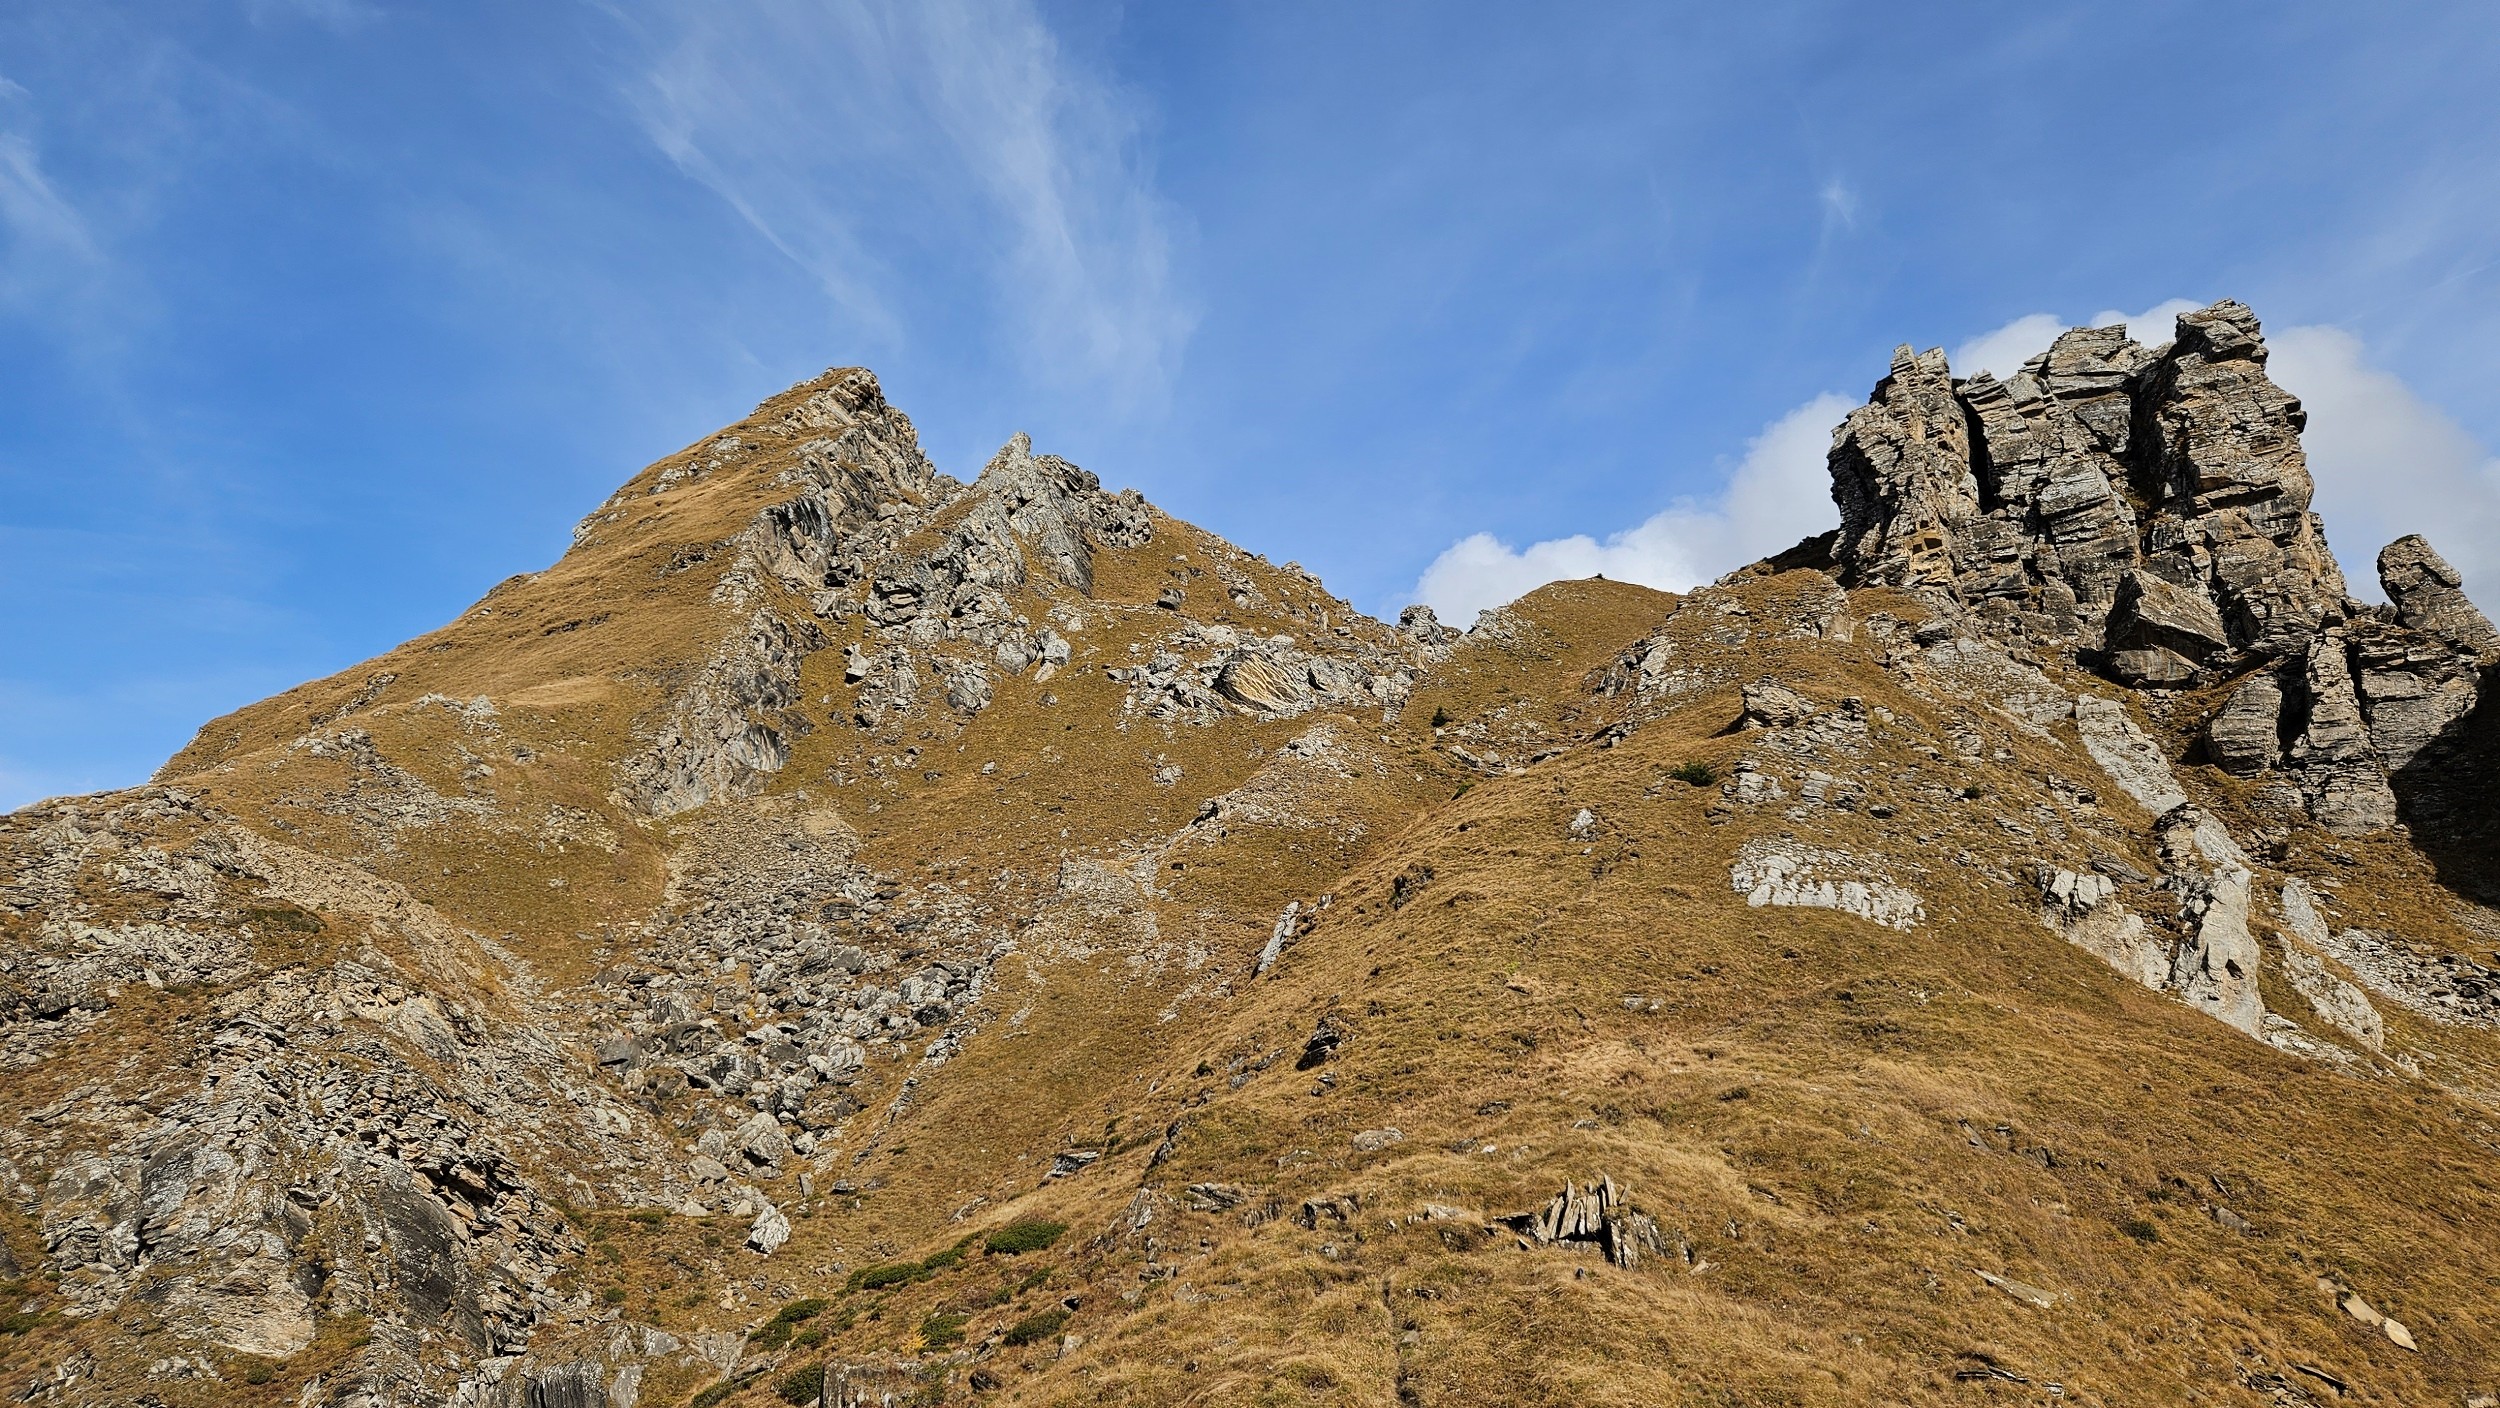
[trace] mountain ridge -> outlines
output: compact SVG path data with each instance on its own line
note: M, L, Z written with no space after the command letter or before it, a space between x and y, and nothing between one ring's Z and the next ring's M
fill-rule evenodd
M1455 632L1416 608L1391 625L1014 437L969 485L938 474L869 372L837 367L637 474L585 518L568 553L397 650L214 721L147 786L2 818L0 1273L14 1284L0 1382L33 1402L630 1405L778 1401L827 1380L929 1402L1936 1402L2038 1392L2069 1401L2476 1402L2500 1347L2490 1155L2500 1147L2500 916L2487 907L2491 628L2426 541L2381 554L2388 607L2352 601L2310 508L2298 403L2267 380L2257 320L2229 302L2187 314L2165 347L2079 329L2003 382L1907 349L1834 437L1838 531L1680 596L1604 580L1552 584Z

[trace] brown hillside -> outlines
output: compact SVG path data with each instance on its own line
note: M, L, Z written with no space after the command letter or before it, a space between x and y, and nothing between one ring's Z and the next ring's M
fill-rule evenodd
M969 486L938 475L866 372L832 371L635 477L586 521L573 551L394 653L215 721L147 787L0 818L1 1389L33 1403L755 1405L805 1399L816 1379L924 1403L2487 1403L2500 1389L2500 917L2475 902L2481 839L2458 789L2481 762L2470 610L2391 582L2389 608L2354 604L2305 538L2306 470L2264 459L2289 517L2210 494L2164 456L2214 396L2280 413L2222 304L2160 350L2078 334L2004 387L1907 354L1834 449L1843 532L1681 597L1605 580L1555 583L1457 633L1418 612L1393 627L1016 439ZM2162 553L2218 543L2276 576L2194 576ZM2020 507L2088 502L2088 535ZM2280 749L2246 745L2261 695Z

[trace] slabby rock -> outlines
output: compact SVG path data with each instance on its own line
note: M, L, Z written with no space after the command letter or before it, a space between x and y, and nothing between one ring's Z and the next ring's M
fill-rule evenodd
M791 1225L786 1215L772 1204L759 1198L760 1207L747 1236L747 1245L758 1252L768 1256L785 1245L791 1234Z
M2161 989L2170 977L2171 962L2167 944L2147 932L2145 922L2116 898L2116 882L2098 873L2065 870L2043 865L2035 870L2041 887L2043 925L2078 947L2097 956L2116 971L2149 988Z
M2264 1011L2258 992L2259 949L2248 928L2252 877L2246 869L2234 866L2223 869L2204 883L2188 902L2196 925L2192 939L2181 947L2173 965L2172 983L2184 1000L2215 1018L2254 1036L2262 1035Z
M2500 635L2488 618L2462 592L2462 576L2419 535L2408 535L2383 548L2376 563L2383 590L2405 626L2445 643L2454 650L2485 664L2500 660Z
M1917 894L1889 880L1871 862L1850 853L1783 840L1757 839L1746 842L1731 868L1731 886L1753 906L1777 905L1834 909L1900 930L1911 929L1923 919L1923 903Z
M1742 708L1737 726L1741 730L1790 727L1803 722L1816 713L1816 706L1800 694L1767 677L1745 685L1741 690Z
M2282 688L2271 667L2254 673L2235 688L2224 705L2207 724L2205 735L2207 752L2216 765L2237 776L2254 777L2279 764L2283 751L2280 731L2284 700Z
M2173 956L2169 985L2189 1004L2254 1037L2262 1037L2265 1015L2257 984L2261 952L2249 928L2253 876L2247 856L2217 820L2195 808L2182 805L2165 814L2156 825L2156 838L2172 885L2180 894L2180 916L2189 926L2189 936Z
M2289 751L2313 816L2328 829L2342 835L2361 835L2385 829L2396 820L2396 799L2377 758L2350 669L2344 631L2330 629L2311 643L2304 669L2309 713L2304 730Z
M2323 1021L2373 1052L2384 1052L2384 1021L2361 989L2328 971L2317 954L2333 946L2332 933L2318 906L2314 891L2296 876L2283 882L2279 907L2287 933L2277 936L2284 953L2286 975L2295 989Z
M2123 705L2111 700L2087 694L2076 699L2073 716L2086 751L2119 788L2157 817L2188 801L2159 746L2135 724Z
M1662 1250L1665 1242L1654 1219L1630 1208L1623 1192L1609 1176L1593 1182L1579 1185L1568 1183L1541 1209L1500 1219L1500 1224L1518 1234L1522 1249L1555 1245L1595 1247L1613 1264L1627 1268L1637 1266L1643 1254Z
M1309 689L1302 680L1262 654L1243 649L1228 659L1216 677L1213 687L1227 699L1250 710L1273 715L1289 715L1303 711L1311 702Z

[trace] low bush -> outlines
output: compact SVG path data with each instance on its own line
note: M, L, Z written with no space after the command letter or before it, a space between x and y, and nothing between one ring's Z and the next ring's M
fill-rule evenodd
M987 1251L994 1254L1018 1255L1048 1249L1068 1230L1065 1223L1041 1219L1020 1219L988 1234L984 1242Z
M1005 1344L1012 1346L1025 1346L1053 1339L1059 1335L1070 1318L1069 1312L1064 1309L1053 1309L1025 1317L1008 1328L1002 1337Z
M784 1376L776 1385L776 1391L781 1400L794 1405L809 1405L817 1403L823 1396L825 1370L823 1365L817 1364L800 1368Z
M877 1290L905 1284L920 1279L924 1272L924 1264L917 1262L904 1262L869 1266L853 1271L848 1278L847 1287L851 1290Z
M787 1304L762 1326L749 1334L750 1341L767 1350L777 1350L790 1342L795 1326L825 1311L830 1302L821 1298L806 1298Z
M931 1350L943 1350L960 1344L964 1337L964 1328L970 1318L968 1314L953 1312L934 1312L923 1320L920 1331L925 1346Z
M1693 787L1706 787L1719 780L1716 771L1709 763L1700 761L1687 761L1672 769L1668 775Z

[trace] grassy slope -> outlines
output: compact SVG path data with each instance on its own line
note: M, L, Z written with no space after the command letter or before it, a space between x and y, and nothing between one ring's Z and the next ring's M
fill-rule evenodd
M1269 602L1238 624L1302 632L1352 615L1309 583L1167 521L1147 548L1104 555L1078 659L1054 681L1010 680L978 719L923 718L884 738L848 726L836 645L812 658L805 696L824 713L773 787L839 813L879 872L988 894L1020 935L964 1056L927 1074L889 1128L902 1071L880 1071L839 1155L861 1192L792 1200L798 1236L770 1262L723 1249L736 1229L583 1210L599 1248L581 1275L627 1288L629 1313L681 1332L753 1326L782 1302L824 1293L838 1302L776 1366L916 1354L929 1312L966 1312L971 1342L1073 1297L1068 1333L985 1359L1010 1402L1926 1402L2064 1389L2064 1402L2269 1401L2248 1383L2279 1373L2324 1400L2322 1369L2371 1402L2456 1402L2500 1356L2489 1106L2491 1043L2389 1011L2391 1043L2431 1053L2433 1081L2361 1081L2288 1058L2124 981L2045 931L2018 894L1950 861L1953 849L2022 856L1989 813L1723 817L1670 769L1735 759L1733 684L1700 693L1607 750L1579 747L1510 775L1481 778L1437 746L1430 718L1483 723L1515 762L1616 718L1592 679L1675 602L1620 583L1559 583L1521 604L1510 640L1473 639L1425 677L1397 726L1366 716L1168 726L1122 719L1104 674L1171 624L1149 604L1182 563L1225 555ZM776 495L756 476L721 477L657 497L640 531L504 586L446 631L213 724L166 774L292 845L350 855L512 950L554 997L527 1017L570 1026L567 986L630 951L682 826L639 822L608 793L629 738L720 629L706 568L660 575L679 547L728 538ZM1904 935L1825 911L1746 908L1724 877L1745 837L1788 829L1814 842L1923 858L1929 923ZM1480 1231L1480 1218L1411 1221L1424 1202L1505 1215L1604 1172L1691 1250L1627 1272ZM1902 720L1872 756L1911 769L1945 720L1880 668L1872 644L1759 640L1724 648L1730 678L1772 673L1817 699L1858 695ZM377 838L313 802L352 783L351 769L290 745L356 700L380 753L443 796L484 799L489 811ZM2395 845L2336 846L2303 831L2288 838L2287 870L2344 877L2415 938L2468 945L2422 862ZM844 1275L1028 1215L1075 1228L1048 1252L968 1259L894 1291L843 1294ZM1157 931L1051 897L1068 854L1149 864ZM2018 740L2009 759L1966 769L2011 814L2080 755ZM2334 1310L2316 1277L2354 1284L2422 1341L2414 1357ZM1280 908L1334 898L1267 980L1247 973ZM1292 1059L1327 1011L1351 1031L1324 1088ZM1304 1229L1278 1213L1336 1192L1362 1197L1355 1224ZM1257 796L1268 819L1192 827L1203 799ZM128 1052L152 1019L140 1005L116 1011L95 1058ZM1252 1199L1222 1214L1189 1210L1185 1187L1239 1184ZM491 735L419 698L494 696ZM1074 1179L1042 1181L1050 1154L1070 1146L1109 1151ZM646 1401L669 1403L701 1382L689 1367L653 1372ZM2198 774L2217 809L2254 831L2227 779ZM1981 1270L2052 1292L2045 1310L1986 1285ZM1324 727L1332 768L1284 747ZM1359 1155L1350 1136L1391 1126L1403 1140ZM1582 806L1601 818L1593 837L1566 832ZM1393 908L1394 880L1431 877Z
M2327 1397L2309 1364L2383 1402L2441 1402L2474 1385L2495 1348L2489 1111L2421 1083L2361 1082L2285 1056L2128 983L2052 936L2002 888L1942 866L1924 883L1932 922L1904 935L1821 910L1749 910L1722 878L1753 817L1709 825L1704 793L1665 776L1678 763L1732 758L1730 690L1704 695L1610 751L1582 750L1422 810L1332 878L1309 858L1283 890L1334 889L1338 901L1279 969L1162 1042L1108 1032L1142 1020L1144 1001L1110 986L1062 992L1068 1037L1037 1017L1031 1046L1074 1061L962 1063L923 1111L895 1187L945 1184L960 1144L1050 1112L1065 1135L1183 1123L1172 1160L1150 1170L1151 1137L1020 1203L1098 1235L1063 1252L1056 1291L1079 1291L1073 1352L1008 1351L1011 1401L1951 1402L2017 1384L1955 1378L1997 1366L2083 1402L2266 1400L2248 1385L2282 1374ZM1530 698L1547 718L1591 709L1584 674L1655 621L1658 599L1602 584L1563 584L1520 608L1553 633L1526 651L1465 650L1416 699L1458 717ZM1602 1171L1692 1246L1692 1256L1622 1272L1564 1252L1525 1252L1469 1222L1408 1222L1425 1202L1510 1214ZM975 1338L1044 1302L982 1307L1002 1273L981 1261L883 1297L836 1340L847 1354L908 1353L929 1310L972 1310ZM1858 650L1816 643L1749 651L1745 663L1826 700L1850 692L1898 711L1906 745L1922 710ZM1157 1203L1145 1229L1128 1227L1141 1183L1171 1198L1197 1181L1248 1184L1263 1204L1352 1191L1364 1201L1357 1226L1310 1229ZM1330 1092L1281 1060L1231 1089L1241 1058L1292 1052L1330 1008L1351 1020ZM2323 1273L2359 1287L2423 1341L2412 1356L2339 1313L2315 1283ZM1891 823L1829 813L1813 838L1897 851L1916 813ZM1979 768L1997 797L2037 792L2037 774L2076 760L2043 752ZM950 1198L929 1198L919 1241L897 1220L886 1244L922 1252L949 1239ZM2487 1044L2398 1019L2399 1036L2485 1060ZM1415 901L1389 909L1390 879L1424 866L1434 875ZM2053 1293L2045 1311L1984 1283L1983 1270ZM2390 875L2389 899L2430 917L2438 898ZM1391 1125L1404 1141L1356 1155L1348 1136ZM1604 818L1589 841L1565 833L1582 805Z

